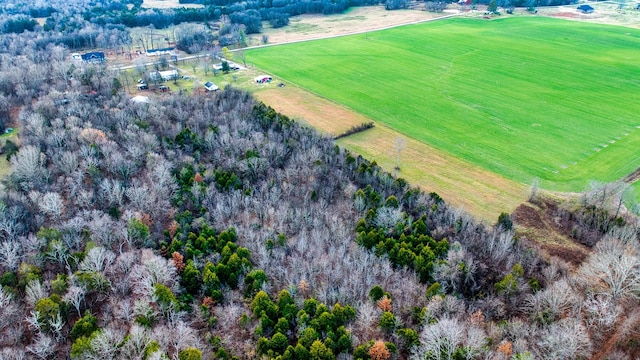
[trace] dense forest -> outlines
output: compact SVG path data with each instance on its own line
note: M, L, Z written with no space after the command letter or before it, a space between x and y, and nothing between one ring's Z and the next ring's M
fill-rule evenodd
M89 23L95 19L72 12L83 3L70 1L67 8L36 6L27 14L17 5L3 7L3 20L45 15L78 20L76 29L10 31L0 38L4 51L0 56L0 126L19 129L19 142L3 141L2 149L13 170L2 182L0 212L0 359L588 359L634 359L640 356L640 249L637 219L624 211L616 184L599 184L569 203L532 189L529 201L514 214L496 214L496 224L480 223L436 194L423 191L384 171L376 163L336 146L334 141L254 100L250 94L233 88L210 94L160 94L147 103L132 103L117 73L103 64L80 64L69 61L69 50L94 41L94 46L126 44L126 28ZM579 258L563 256L552 243L555 235L547 232L544 245L527 228L526 209L545 209L557 234L564 234L585 254ZM61 40L78 37L76 46Z

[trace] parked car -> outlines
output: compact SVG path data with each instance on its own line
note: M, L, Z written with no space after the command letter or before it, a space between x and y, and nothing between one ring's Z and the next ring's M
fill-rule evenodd
M170 91L170 88L168 86L162 85L158 87L158 90L162 92L166 92Z
M255 82L260 84L269 83L272 81L272 77L268 75L261 75L254 78L254 80Z
M205 89L208 91L218 91L219 89L219 88L215 83L211 82L206 82L204 85Z
M140 90L147 90L149 89L148 84L144 83L141 83L137 84L137 89Z

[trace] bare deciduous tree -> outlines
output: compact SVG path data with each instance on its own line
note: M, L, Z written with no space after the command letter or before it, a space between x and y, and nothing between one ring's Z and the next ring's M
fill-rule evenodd
M30 281L27 285L25 289L25 300L27 304L31 307L35 306L38 301L47 297L48 297L48 291L38 279L35 279Z
M394 142L395 158L396 162L395 167L396 176L400 169L401 155L402 151L406 148L407 144L407 142L406 138L398 136Z
M72 285L68 288L67 292L64 297L64 300L71 304L76 310L79 318L81 315L81 309L84 302L85 297L86 293L85 289L79 286Z
M16 271L22 260L22 247L19 242L15 241L4 241L0 243L0 264L5 267L11 271Z
M590 284L599 288L602 293L611 296L612 301L616 303L621 299L628 297L636 298L640 298L640 254L637 245L625 243L617 239L607 238L600 241L595 247L593 253L581 268L580 271L583 279L587 282L597 281Z
M14 244L13 240L15 240L15 237L21 233L25 227L25 223L24 218L25 215L21 208L14 206L8 207L7 205L0 201L0 229L1 233L5 239L9 241L8 245L9 244ZM17 244L20 242L15 242Z
M402 213L401 209L397 208L387 207L381 207L377 209L375 221L377 226L382 228L391 229L396 226L397 223L402 220Z
M134 324L129 331L127 338L128 339L121 348L120 353L123 359L128 359L132 360L139 359L143 358L145 350L151 341L148 335L148 331L143 327L137 324Z
M30 345L26 347L27 351L37 358L43 360L48 358L54 353L55 347L53 339L47 335L42 333L38 333L36 337L34 342Z
M48 320L49 329L53 334L58 342L62 342L64 339L63 333L62 331L64 327L65 323L62 318L62 317L59 311L55 316Z
M619 305L615 305L610 297L606 295L595 295L591 294L583 301L583 306L586 313L585 320L588 327L593 329L596 331L606 331L614 325L622 311L622 307Z
M555 321L558 318L576 309L580 306L580 300L576 294L574 289L571 287L566 279L561 279L545 289L539 291L529 297L527 303L532 316L534 320L544 323Z
M550 325L543 331L538 341L536 358L548 360L574 359L579 358L586 358L591 354L592 348L591 341L585 327L579 320L567 318Z
M27 357L24 349L20 348L3 347L0 351L0 358L8 360L23 360L27 359Z
M101 359L117 358L119 344L121 344L124 337L124 335L121 331L108 327L98 332L96 336L91 339L91 346L96 360Z
M37 147L28 145L22 148L18 153L11 158L12 170L12 175L21 186L25 189L31 189L42 183L42 180L46 175L45 163L44 156Z
M465 338L465 324L454 318L444 317L435 323L425 325L420 334L420 344L412 348L411 355L411 359L424 359L428 355L435 360L449 360L453 359L454 354L457 348L462 345Z
M59 193L53 192L46 192L40 199L39 206L42 212L50 216L55 219L59 219L62 214L64 210L64 203L62 198Z
M103 247L97 247L91 248L83 260L79 265L79 270L85 272L96 272L101 273L112 264L116 257L112 251L108 250Z
M464 286L470 290L474 291L476 286L475 281L476 264L472 256L459 242L455 242L450 248L447 255L447 260L439 263L434 268L433 276L436 281L439 282L445 292L460 292Z
M62 240L52 240L49 244L49 249L46 253L46 257L51 260L61 265L67 264L67 259L69 255L68 250Z

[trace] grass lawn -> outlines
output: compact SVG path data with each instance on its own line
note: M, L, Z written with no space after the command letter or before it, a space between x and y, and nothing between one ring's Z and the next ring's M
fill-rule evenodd
M625 192L623 197L625 201L625 206L633 211L635 214L640 215L640 181L637 181L632 184L629 187Z
M2 179L9 175L11 171L11 167L10 162L6 160L6 156L0 156L0 179Z
M458 18L345 37L250 50L246 51L247 61L289 82L345 105L410 137L513 180L527 184L539 177L544 188L563 191L582 191L589 180L615 181L640 166L640 152L636 151L640 143L640 79L637 75L640 58L640 31L623 27L607 26L537 17L514 17L490 21L475 19Z
M10 162L6 160L6 154L0 154L0 179L4 179L8 175L9 175L11 171L11 167ZM12 133L6 134L0 134L0 146L4 147L7 140L10 140L15 143L19 145L18 133L20 132L16 128Z

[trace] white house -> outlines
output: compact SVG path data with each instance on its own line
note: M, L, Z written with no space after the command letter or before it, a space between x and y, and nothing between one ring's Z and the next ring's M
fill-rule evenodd
M165 81L174 80L179 78L179 75L178 70L169 70L165 71L157 71L150 73L150 79L154 81Z

